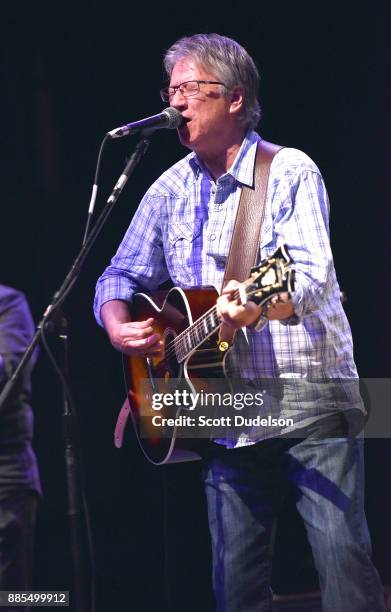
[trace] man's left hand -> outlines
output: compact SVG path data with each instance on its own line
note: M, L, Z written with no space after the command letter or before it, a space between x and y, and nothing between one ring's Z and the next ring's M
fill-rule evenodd
M262 307L249 300L244 306L233 297L240 284L238 281L230 280L225 287L217 301L217 312L222 321L229 327L236 329L247 326L251 326L259 317L262 311ZM288 318L294 314L293 306L288 293L282 293L273 297L269 302L267 315L270 320L280 320Z

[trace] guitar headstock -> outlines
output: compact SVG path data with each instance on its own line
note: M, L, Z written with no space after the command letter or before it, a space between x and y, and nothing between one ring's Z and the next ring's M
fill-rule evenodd
M275 295L286 292L290 294L294 291L294 271L289 267L292 262L288 252L287 246L283 245L276 250L272 255L265 259L257 266L253 267L249 278L245 283L247 299L252 301L259 305L263 304Z

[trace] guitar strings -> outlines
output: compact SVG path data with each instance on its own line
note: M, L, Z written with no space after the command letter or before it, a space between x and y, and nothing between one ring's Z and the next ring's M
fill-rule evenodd
M188 353L195 349L195 348L205 340L198 340L197 333L201 328L205 320L212 315L213 320L217 314L216 306L214 306L210 309L188 328L175 337L174 340L167 344L164 361L168 358L175 354L180 356L180 361L183 361ZM195 339L195 345L189 350L185 345L185 338L188 337L192 345ZM246 288L253 283L253 279L251 277L242 283ZM219 319L215 325L215 329L211 330L208 335L211 335L221 325L221 321ZM240 291L238 290L233 294L233 298L236 299L240 298ZM257 289L245 295L250 295L260 289ZM267 267L270 268L271 264Z
M188 337L191 341L196 340L196 345L203 341L197 341L196 330L201 329L203 323L208 317L212 317L214 321L217 316L217 311L216 306L214 306L205 313L193 324L174 338L174 340L167 344L166 348L165 357L170 358L174 354L178 354L184 351L184 357L186 357L186 353L190 352L188 348L185 345L185 338ZM209 331L212 333L221 323L219 319L214 329Z
M200 340L203 334L198 335L199 331L204 333L203 327L208 317L212 318L214 329L209 331L208 336L215 332L221 323L217 316L217 309L215 304L195 322L166 345L166 349L164 359L158 363L163 363L168 359L175 354L180 362L184 360L188 354L204 341L206 337ZM254 279L251 277L241 284L246 288L254 282ZM264 276L275 262L274 260L268 262L266 269L263 273L258 274ZM235 300L241 297L239 289L232 295ZM248 294L246 290L246 296L250 296L260 290L258 288ZM185 342L186 337L189 340L190 350L186 347ZM285 272L285 266L278 261L282 269L281 272ZM260 300L259 305L268 299L267 297L264 301ZM209 328L208 323L205 325Z
M203 342L197 339L197 331L200 330L204 322L208 317L212 317L215 327L209 331L208 335L216 330L221 323L217 316L217 311L216 306L213 306L188 328L175 337L174 340L167 344L166 349L165 358L170 358L173 354L177 354L184 352L184 359L189 350L185 345L185 339L187 336L192 344L195 339L196 345ZM239 292L234 294L235 299L239 296Z
M217 311L216 306L214 306L206 312L194 323L188 328L175 337L174 340L167 344L165 356L167 359L175 353L184 352L180 349L185 349L184 358L186 357L186 353L190 352L188 348L184 346L186 337L188 337L192 345L194 340L196 345L191 347L192 351L197 345L202 343L204 340L199 340L198 331L204 331L201 329L208 317L212 317L213 321L217 316ZM218 318L214 329L209 331L208 335L214 332L221 325L221 321ZM237 299L241 296L239 290L233 294L233 299ZM253 280L248 278L243 284L246 288L246 285L252 284Z

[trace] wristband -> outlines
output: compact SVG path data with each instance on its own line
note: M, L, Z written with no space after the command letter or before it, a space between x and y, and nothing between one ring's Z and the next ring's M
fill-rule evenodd
M267 312L268 310L268 304L265 304L262 309L261 315L256 320L251 327L255 330L254 331L258 332L262 330L268 322Z

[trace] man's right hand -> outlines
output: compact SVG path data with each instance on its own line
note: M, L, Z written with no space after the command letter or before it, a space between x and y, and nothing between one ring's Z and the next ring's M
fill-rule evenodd
M120 300L113 300L102 305L101 312L101 317L112 346L124 354L143 357L146 356L158 355L162 352L163 346L160 335L153 330L154 319L152 318L142 321L131 321L128 304Z
M154 332L153 327L154 319L150 318L144 321L139 321L120 323L111 326L108 332L111 343L116 349L128 355L141 356L145 356L158 355L162 350L163 344L159 334Z

